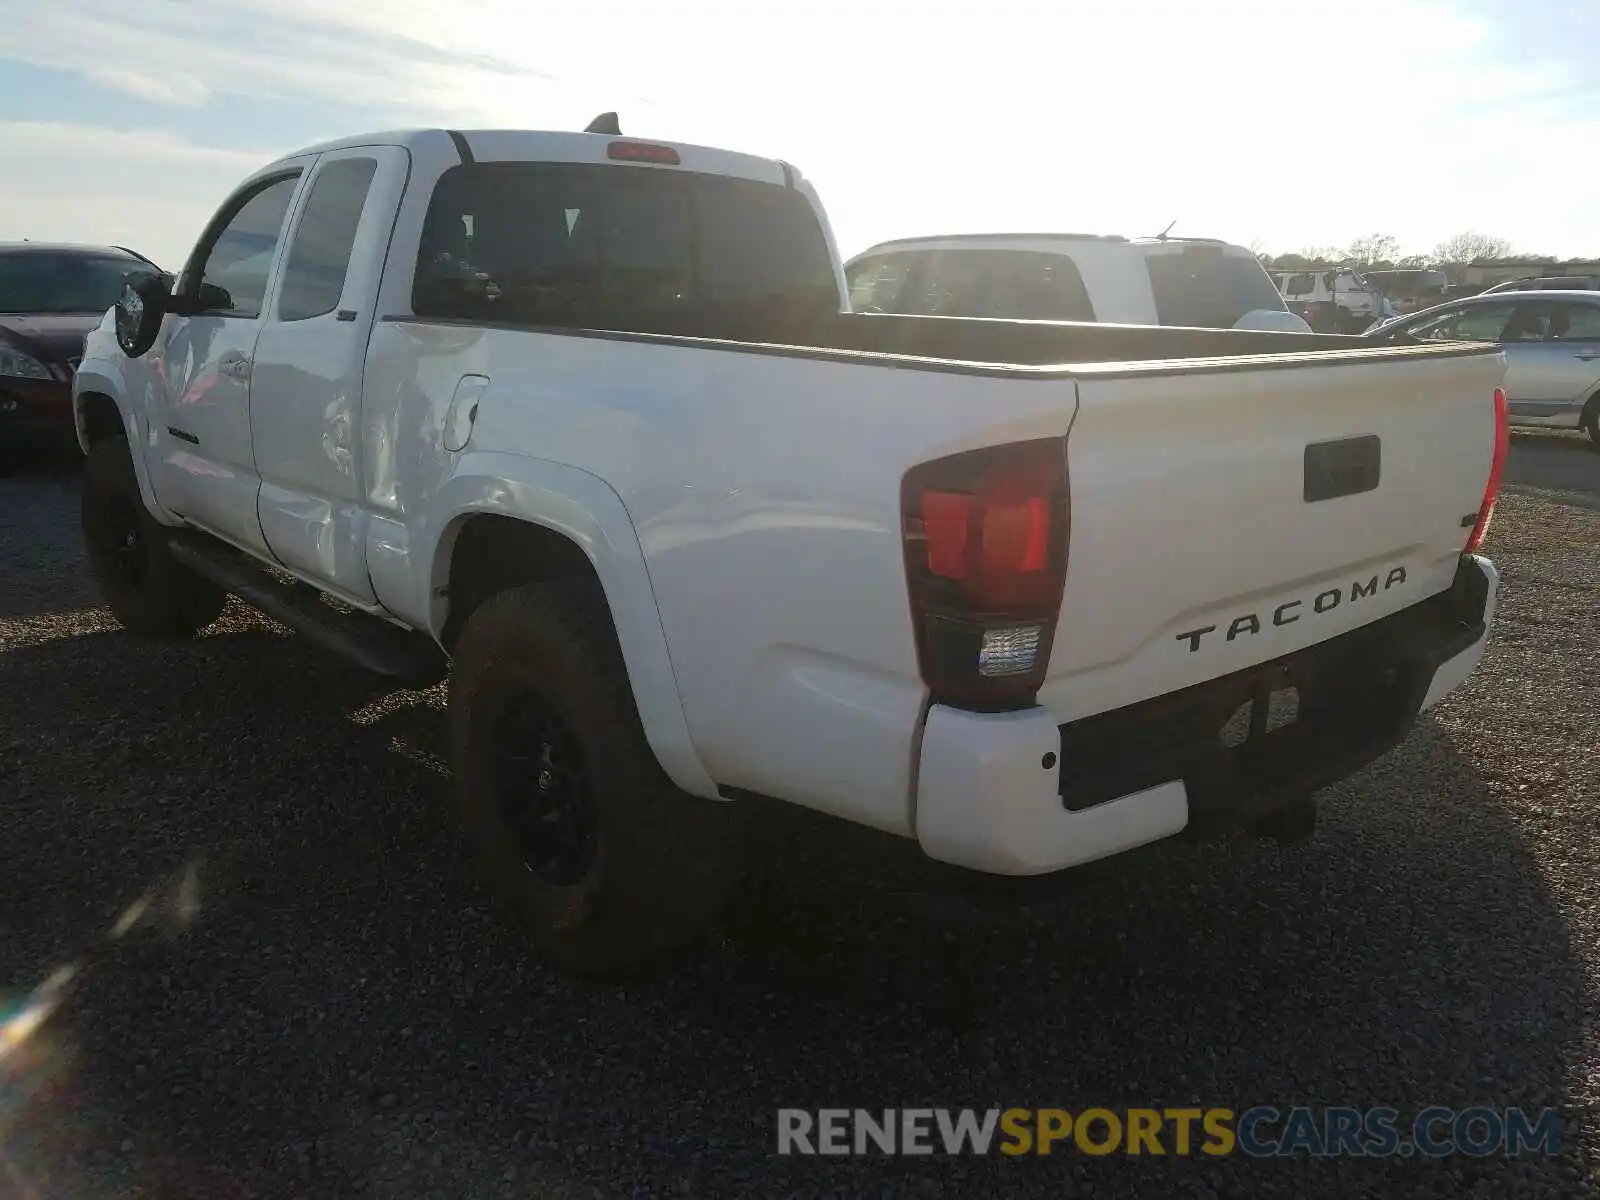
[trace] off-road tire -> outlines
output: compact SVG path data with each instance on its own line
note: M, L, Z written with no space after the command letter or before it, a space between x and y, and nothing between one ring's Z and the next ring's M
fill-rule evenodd
M684 795L666 776L645 739L604 595L592 581L560 581L520 586L494 595L468 617L452 657L449 698L454 808L481 876L495 898L511 913L545 957L568 970L591 975L629 972L658 963L665 954L693 942L711 925L736 875L740 837L734 803ZM537 705L564 726L569 761L580 761L590 829L588 859L575 866L582 876L550 882L531 866L512 824L521 789L503 783L524 768L504 764L503 754L526 744L504 736L502 713Z
M100 591L122 628L141 636L188 637L215 621L226 605L227 593L172 558L163 527L151 517L141 498L127 439L120 436L99 441L90 448L82 467L81 526L89 567Z

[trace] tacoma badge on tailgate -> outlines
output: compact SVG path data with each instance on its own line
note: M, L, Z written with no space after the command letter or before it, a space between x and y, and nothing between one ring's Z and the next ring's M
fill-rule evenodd
M1284 626L1299 620L1306 613L1323 614L1331 611L1347 600L1352 603L1405 583L1407 577L1404 565L1391 566L1381 578L1376 573L1367 581L1353 580L1348 588L1331 587L1308 599L1296 599L1278 605L1270 612L1270 620L1265 613L1244 613L1233 618L1227 629L1226 640L1231 642L1243 634L1259 634L1265 624ZM1187 642L1191 653L1198 651L1205 635L1218 629L1216 623L1177 634L1176 641Z

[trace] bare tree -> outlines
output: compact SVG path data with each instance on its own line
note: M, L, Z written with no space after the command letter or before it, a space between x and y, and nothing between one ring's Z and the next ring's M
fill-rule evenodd
M1434 263L1467 263L1508 257L1512 250L1511 243L1505 238L1469 231L1455 235L1436 246L1430 257Z
M1272 261L1280 270L1297 270L1320 269L1335 265L1341 261L1343 252L1335 248L1323 247L1307 247L1297 251L1284 253L1272 257Z
M1398 239L1388 234L1374 233L1355 239L1344 251L1344 257L1353 264L1364 266L1372 266L1393 261L1399 255L1400 245Z

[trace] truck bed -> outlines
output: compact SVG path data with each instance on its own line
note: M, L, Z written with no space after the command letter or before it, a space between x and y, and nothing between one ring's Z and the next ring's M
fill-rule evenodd
M1370 344L1357 337L1157 326L1130 326L1101 323L1069 323L843 313L818 320L803 345L984 366L1071 367L1075 365L1295 355L1370 349Z
M1139 373L1179 363L1185 371L1260 364L1260 360L1338 354L1345 359L1386 359L1494 353L1480 345L1447 343L1429 346L1382 346L1356 335L1118 325L1098 322L1040 322L976 318L854 313L794 315L780 311L682 312L656 311L618 316L604 325L576 328L499 321L471 323L500 328L690 344L712 349L858 361L861 355L892 355L906 367L988 374L1070 374L1092 365L1101 376L1113 365Z

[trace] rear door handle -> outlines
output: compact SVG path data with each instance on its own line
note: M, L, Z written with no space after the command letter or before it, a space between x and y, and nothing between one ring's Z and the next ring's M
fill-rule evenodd
M242 380L249 377L251 365L250 359L237 351L224 356L219 363L219 369L221 373L231 378Z
M1584 350L1575 352L1574 357L1579 360L1584 361L1594 361L1600 358L1600 350Z

